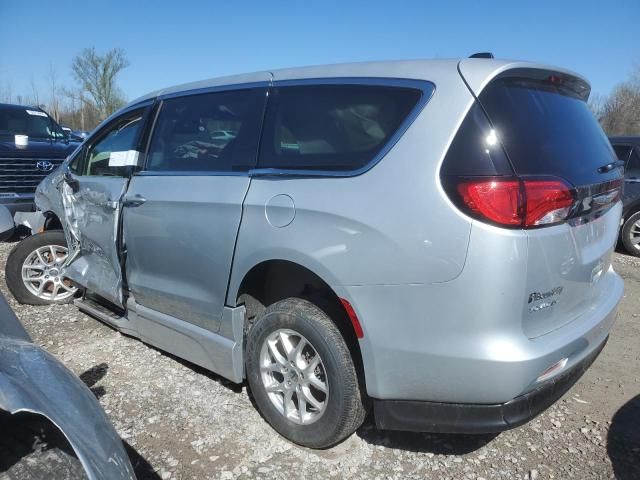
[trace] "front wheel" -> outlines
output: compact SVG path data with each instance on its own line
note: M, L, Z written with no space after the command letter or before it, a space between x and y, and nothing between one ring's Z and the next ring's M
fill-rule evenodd
M72 301L77 289L72 282L61 275L61 267L68 254L65 236L63 231L48 231L27 237L15 246L8 257L6 265L6 285L19 303L34 305L57 304L68 303Z
M640 256L640 212L636 212L627 219L624 224L621 231L621 239L624 246L628 253L635 256Z
M291 298L273 304L260 314L248 334L246 356L247 378L256 403L263 416L278 433L297 444L313 448L326 448L339 442L354 432L362 423L366 415L355 367L347 345L338 328L322 310L306 300Z

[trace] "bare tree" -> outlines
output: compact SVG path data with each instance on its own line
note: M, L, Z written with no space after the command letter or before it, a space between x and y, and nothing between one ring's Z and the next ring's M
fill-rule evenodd
M0 85L0 101L3 102L8 103L12 103L13 98L12 85L10 81L6 80L3 85Z
M118 48L113 49L102 55L97 54L94 47L85 49L73 59L72 66L73 74L82 87L90 96L101 117L105 118L125 103L121 91L117 88L115 80L118 73L129 65L123 50Z
M77 89L62 88L60 92L66 99L61 110L60 117L60 121L71 126L72 128L84 131L92 129L101 122L100 112L96 109L93 103L85 95L83 90L79 88Z
M32 99L32 103L37 106L41 105L40 104L40 101L38 88L35 82L33 75L32 75L30 83L31 85L32 94L33 98ZM27 96L26 100L26 103L30 103Z
M51 63L50 66L47 78L49 82L50 92L50 98L48 108L49 112L57 122L59 122L60 116L60 109L59 88L57 82L57 74L55 69Z
M591 103L592 108L606 133L611 136L616 135L640 135L640 65L636 65L627 81L615 87L612 93L607 97Z

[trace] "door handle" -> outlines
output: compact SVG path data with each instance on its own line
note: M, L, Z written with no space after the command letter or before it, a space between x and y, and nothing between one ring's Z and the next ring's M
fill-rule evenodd
M123 201L123 206L128 207L136 207L141 205L145 203L146 202L146 198L139 194L137 194L132 197L125 197Z

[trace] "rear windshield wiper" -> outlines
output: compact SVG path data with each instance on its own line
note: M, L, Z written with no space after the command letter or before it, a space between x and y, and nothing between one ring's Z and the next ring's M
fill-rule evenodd
M597 170L598 173L606 173L616 168L620 167L624 167L625 163L624 161L620 160L616 160L600 167Z

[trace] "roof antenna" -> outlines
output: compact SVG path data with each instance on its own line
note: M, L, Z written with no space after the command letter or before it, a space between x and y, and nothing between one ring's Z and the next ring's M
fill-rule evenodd
M491 59L495 58L493 54L494 53L488 52L477 52L479 53L475 53L469 56L469 58L478 58Z

